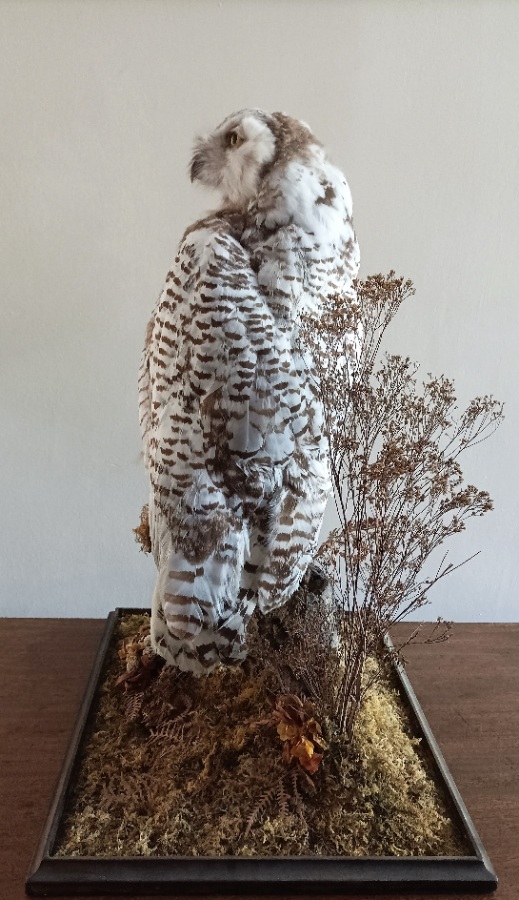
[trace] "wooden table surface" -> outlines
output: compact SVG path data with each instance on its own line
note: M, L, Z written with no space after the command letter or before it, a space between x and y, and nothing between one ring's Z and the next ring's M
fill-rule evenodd
M519 900L519 624L456 624L452 640L439 646L415 645L406 650L409 677L500 880L496 900ZM104 624L104 620L56 619L0 619L0 900L22 900L25 896L24 881L42 828ZM475 894L449 895L469 899ZM410 628L408 624L400 626L402 634ZM408 900L418 900L418 895L407 895Z

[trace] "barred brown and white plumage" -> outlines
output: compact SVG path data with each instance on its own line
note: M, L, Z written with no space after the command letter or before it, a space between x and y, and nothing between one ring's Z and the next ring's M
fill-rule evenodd
M322 410L310 361L299 349L298 324L303 313L315 313L330 294L350 292L359 264L358 247L352 225L350 192L343 174L329 163L322 147L305 124L280 113L245 110L228 117L210 136L197 141L191 165L191 177L221 191L221 209L187 228L148 327L139 380L141 429L151 484L149 511L151 543L158 571L152 606L152 645L168 662L195 673L209 672L217 663L244 658L246 626L256 604L264 613L283 604L298 587L315 549L330 486Z

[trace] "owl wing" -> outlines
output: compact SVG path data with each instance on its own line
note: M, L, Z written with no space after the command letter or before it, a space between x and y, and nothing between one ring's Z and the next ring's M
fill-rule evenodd
M297 387L291 383L290 340L277 325L261 294L247 253L220 218L201 223L186 235L156 311L149 347L145 349L142 380L145 397L144 438L148 453L152 489L151 520L161 525L151 531L166 550L153 549L160 569L155 598L155 646L168 659L194 671L207 671L223 657L239 658L246 622L255 604L240 591L240 575L248 554L248 532L244 521L250 505L256 505L280 475L280 468L290 457L295 446L289 405ZM164 526L171 539L164 541Z
M145 343L141 356L138 377L139 422L145 462L148 464L149 456L149 451L148 442L150 437L152 424L152 394L150 368L151 364L152 344L153 331L155 319L155 309L148 323L147 327ZM160 297L157 303L157 308L160 301Z
M200 419L207 451L215 450L215 468L231 477L233 469L236 475L252 461L256 467L282 465L288 461L294 448L290 423L290 406L298 400L294 395L294 370L291 357L291 328L280 327L259 287L257 277L251 266L250 256L238 240L225 233L216 235L207 245L194 292L194 307L197 311L196 326L217 339L195 352L196 364L190 372L192 388L200 399Z
M251 544L241 583L251 589L263 612L284 603L298 586L312 557L330 489L326 442L318 392L311 368L299 352L297 344L297 299L304 300L309 290L308 277L304 268L308 238L299 227L279 228L264 256L264 268L253 264L240 242L225 242L225 255L219 240L218 278L210 265L201 270L200 294L213 308L219 308L223 298L232 299L233 309L222 322L222 338L226 362L225 379L217 379L201 402L201 414L204 425L206 445L223 448L219 470L227 473L227 482L241 473L246 477L237 491L247 504ZM237 270L242 277L240 294L235 293Z

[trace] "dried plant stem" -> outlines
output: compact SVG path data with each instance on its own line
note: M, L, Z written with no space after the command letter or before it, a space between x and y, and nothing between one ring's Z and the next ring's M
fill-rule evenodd
M423 576L424 567L446 539L463 530L469 518L487 513L493 506L488 493L464 483L458 460L462 452L488 438L503 419L503 405L490 396L476 397L460 415L451 380L429 376L419 390L417 379L418 366L405 357L386 355L380 364L377 359L384 333L404 300L414 293L413 285L391 272L386 276L376 275L356 284L357 298L332 296L319 320L309 319L303 323L302 342L313 363L313 372L324 409L335 500L340 526L332 531L318 553L332 577L340 648L333 715L340 732L350 738L366 687L363 674L367 657L378 652L391 625L425 606L430 588L461 565L446 564L445 556L433 576ZM429 641L444 640L450 631L447 624L441 622Z

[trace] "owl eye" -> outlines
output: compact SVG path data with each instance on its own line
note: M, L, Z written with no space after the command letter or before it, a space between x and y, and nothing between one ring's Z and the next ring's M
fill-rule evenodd
M230 147L231 146L235 146L238 144L239 138L238 133L235 131L231 131L227 136L227 141Z

